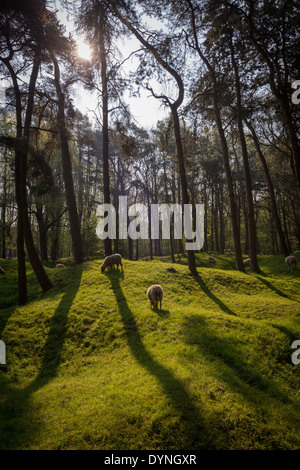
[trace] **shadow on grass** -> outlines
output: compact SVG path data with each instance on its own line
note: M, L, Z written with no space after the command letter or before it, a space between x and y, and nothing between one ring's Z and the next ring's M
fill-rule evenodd
M216 303L221 310L230 315L232 315L236 316L236 314L228 307L211 291L202 278L198 275L194 276L195 281L197 282L203 291L212 301Z
M261 275L260 276L256 275L256 278L259 280L270 289L276 293L278 295L293 301L300 303L299 300L295 299L294 299L281 291L268 281Z
M247 364L244 358L242 351L239 351L234 341L227 340L209 331L204 318L200 316L193 315L185 320L183 327L186 343L199 346L199 351L203 356L207 356L210 362L213 361L216 376L231 387L233 391L236 391L255 404L263 403L267 395L285 404L293 403L286 393L282 392L272 380L266 377L258 370L259 364L255 366ZM194 361L197 356L193 356Z
M22 447L26 447L27 443L39 432L39 424L28 423L28 414L27 407L30 406L30 398L32 394L47 384L50 380L56 376L61 359L61 354L66 336L68 315L80 285L83 268L82 263L76 267L76 272L72 278L72 282L68 283L68 289L64 294L52 318L47 338L43 352L43 358L39 373L33 381L25 388L21 390L17 388L4 376L1 388L2 396L6 397L4 401L0 402L0 422L6 419L7 427L4 423L5 434L1 429L0 424L0 449L8 450ZM53 290L44 294L45 298L53 295Z
M2 339L2 334L5 328L7 322L17 306L18 306L18 279L16 274L17 268L17 260L2 260L1 264L6 273L5 275L0 277L0 339ZM35 299L40 290L40 286L32 269L31 265L27 261L26 265L28 292L28 301Z
M127 301L120 284L121 274L113 273L107 277L109 277L114 294L117 301L119 310L123 323L128 345L136 361L153 376L157 379L176 411L180 417L180 425L182 429L178 429L178 433L179 439L182 432L184 442L180 443L180 448L197 449L213 449L214 445L209 438L198 409L194 404L183 384L174 376L173 372L154 359L143 343L143 341L138 329L134 316L128 305Z

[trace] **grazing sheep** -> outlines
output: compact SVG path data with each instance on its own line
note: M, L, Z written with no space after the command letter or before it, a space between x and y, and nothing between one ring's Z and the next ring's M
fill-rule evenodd
M65 268L65 265L61 263L57 264L56 263L56 268Z
M156 309L158 308L158 302L160 302L160 310L161 310L163 295L163 290L161 286L156 284L149 287L147 291L147 296L150 302L150 307Z
M285 262L292 271L293 265L295 265L295 269L297 265L297 261L295 256L288 256L285 258Z
M112 267L115 263L117 265L117 269L119 269L119 265L120 265L123 272L122 258L120 254L116 253L117 254L110 255L105 258L104 261L101 266L101 273L103 273L106 268L106 267L110 266L110 267L112 271Z
M5 275L5 272L1 266L0 267L0 274Z
M243 260L244 267L250 267L251 266L251 262L249 257L248 259Z
M214 256L209 256L208 260L209 259L211 261L215 261Z

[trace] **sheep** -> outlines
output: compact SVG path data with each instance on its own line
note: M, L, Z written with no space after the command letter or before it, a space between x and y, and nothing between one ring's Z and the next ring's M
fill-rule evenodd
M104 259L104 261L101 266L101 273L103 273L106 268L106 267L110 266L110 267L112 271L112 267L115 263L117 265L117 269L119 269L119 265L120 265L123 272L122 257L120 254L116 253L108 256Z
M297 261L295 256L288 256L285 258L285 262L292 271L293 265L295 265L295 269L297 265Z
M250 258L243 260L243 263L244 267L250 267L251 263Z
M0 266L0 274L5 275L5 273L4 269Z
M210 256L207 258L211 261L215 261L214 256Z
M150 307L156 309L158 308L158 302L160 302L160 309L161 311L163 295L163 290L161 286L157 284L154 285L150 286L147 291L147 296L150 302Z
M65 265L61 263L57 263L59 264L56 264L56 268L65 268Z

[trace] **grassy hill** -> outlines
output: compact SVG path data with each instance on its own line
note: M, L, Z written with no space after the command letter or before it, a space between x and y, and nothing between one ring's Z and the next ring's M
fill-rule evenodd
M55 286L51 291L42 294L29 264L28 271L30 300L26 306L17 307L17 268L15 260L0 260L7 274L0 278L0 338L6 343L7 365L0 365L0 449L161 449L295 449L300 447L300 365L291 363L292 341L300 338L300 282L299 269L290 273L281 256L259 256L262 275L234 271L234 256L227 254L210 261L207 255L197 255L199 278L193 278L188 271L185 256L178 257L174 274L166 270L171 264L167 257L160 260L124 261L124 274L116 271L101 273L99 260L72 267L70 260L62 260L68 267L63 270L55 270L55 263L45 263L45 267ZM146 295L147 287L153 283L161 283L165 293L162 310L151 311Z

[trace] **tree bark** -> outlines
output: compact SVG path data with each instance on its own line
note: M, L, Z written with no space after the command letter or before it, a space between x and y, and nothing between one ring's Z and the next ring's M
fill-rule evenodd
M105 34L104 30L105 24L105 11L104 7L100 7L99 41L101 71L102 101L102 152L103 174L103 182L104 204L110 204L110 187L109 164L109 149L108 106L107 71L106 54L105 39L104 41ZM112 254L112 241L108 236L104 241L105 256L108 256Z
M40 62L39 52L36 52L34 60L29 83L27 104L25 116L24 129L22 122L22 110L21 95L16 74L10 62L10 58L1 59L8 69L12 79L16 103L16 119L17 127L15 147L15 183L16 199L18 210L17 233L18 273L18 303L23 306L27 301L27 285L24 242L25 241L28 254L30 261L41 287L44 292L53 287L48 277L38 256L34 245L28 212L26 182L27 174L27 160L29 149L30 128L33 112L35 88L39 70Z
M272 212L275 224L278 234L280 240L281 250L285 257L289 255L289 250L286 242L278 212L274 188L271 178L267 163L263 154L261 150L257 135L252 124L248 120L244 119L244 120L252 135L255 146L257 152L263 167L265 174L269 191Z
M247 206L247 212L248 226L250 267L252 272L260 273L261 271L258 265L257 256L256 233L256 227L254 215L254 206L252 194L252 184L246 141L243 126L243 115L241 93L241 89L239 73L235 58L232 37L230 37L230 42L231 60L235 77L236 103L238 132L242 151L244 174L246 190Z
M156 98L162 98L169 106L171 110L176 145L177 157L179 168L180 182L181 180L182 200L183 204L189 204L189 197L186 178L183 149L181 137L180 124L178 114L178 109L183 102L184 92L184 86L180 76L162 57L157 49L145 39L129 20L120 14L120 13L113 3L112 7L115 14L120 20L137 38L146 49L154 56L157 61L176 81L178 88L178 95L176 100L172 104L166 96L161 96ZM187 250L188 266L192 275L197 275L195 255L193 250Z
M60 85L60 72L57 60L53 53L49 53L54 64L55 76L55 83L58 101L58 123L60 139L61 152L63 175L70 226L70 229L72 241L72 248L74 261L77 265L84 261L83 248L78 213L73 181L71 157L69 148L65 118L65 98Z

